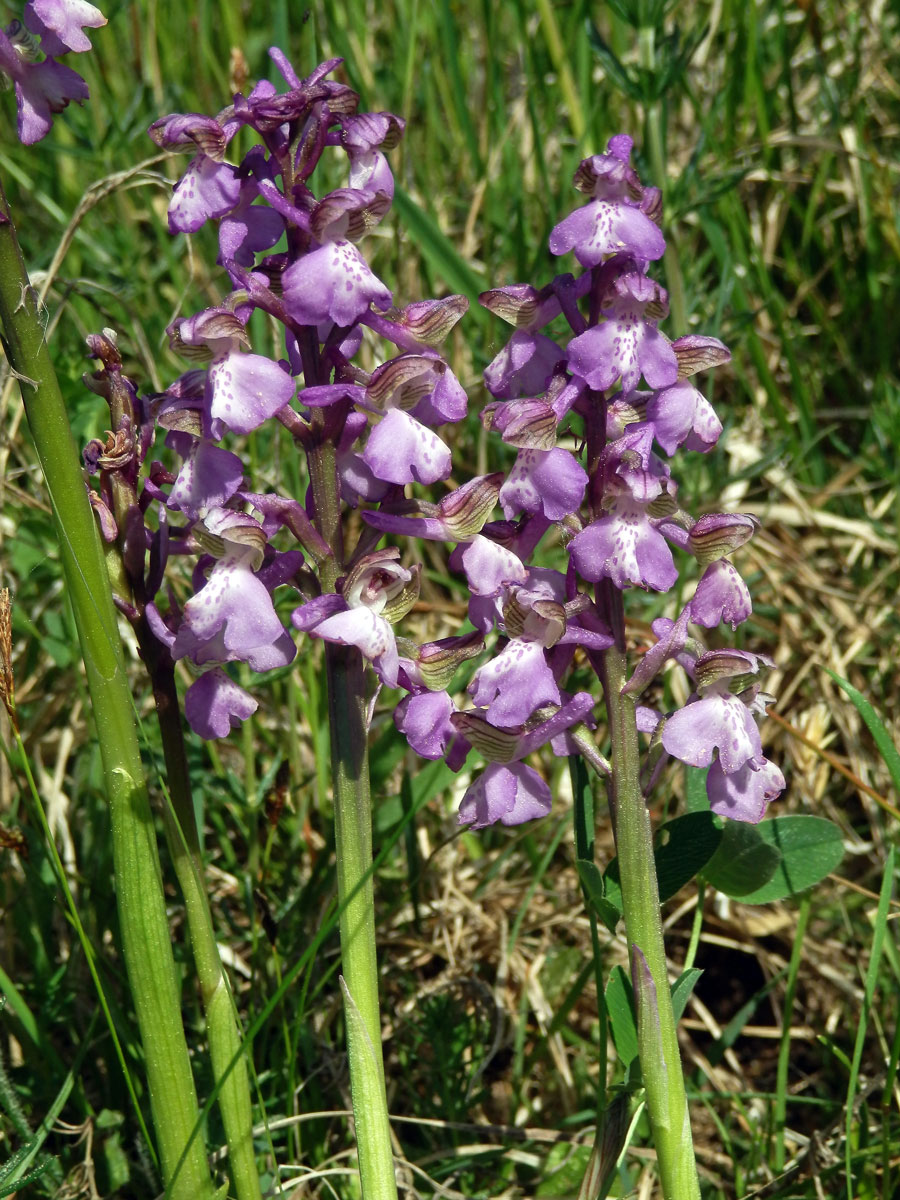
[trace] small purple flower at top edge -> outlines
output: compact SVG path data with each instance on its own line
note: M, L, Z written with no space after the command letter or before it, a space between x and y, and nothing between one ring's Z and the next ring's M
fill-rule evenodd
M100 28L106 24L107 20L99 9L85 0L29 0L25 7L24 16L26 26L34 33L41 36L41 51L48 56L57 57L68 52L84 52L92 49L92 43L83 28Z
M24 145L32 145L46 136L52 125L53 114L58 114L73 100L80 103L89 98L89 90L83 78L75 71L49 57L37 63L32 39L19 21L14 21L4 30L0 30L0 79L7 78L14 83L17 105L17 136Z
M665 251L665 242L658 227L642 210L641 201L644 191L636 173L630 164L631 139L623 134L610 140L606 153L583 160L575 174L575 185L593 197L588 203L568 216L554 228L550 236L550 251L557 256L573 250L581 265L589 268L598 265L609 255L625 251L644 261L659 259Z

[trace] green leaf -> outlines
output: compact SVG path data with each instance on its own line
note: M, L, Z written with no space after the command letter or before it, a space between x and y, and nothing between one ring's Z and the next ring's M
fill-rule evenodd
M684 765L685 787L685 803L686 811L690 813L694 812L709 811L709 802L706 790L706 781L708 768L700 768Z
M654 854L661 903L671 898L707 864L716 852L723 835L712 813L708 811L687 813L662 825L657 834Z
M676 1023L681 1019L688 1001L703 971L698 968L687 968L672 985L671 991L674 1016Z
M848 682L827 668L827 672L847 694L862 718L873 738L891 777L895 790L900 791L900 753L874 707L863 695Z
M620 908L606 897L604 891L604 878L595 863L585 860L577 860L577 867L580 880L586 896L596 914L610 933L614 934L622 914Z
M654 854L661 903L669 899L701 871L714 855L723 835L712 813L708 811L686 813L662 825L657 832ZM606 900L621 913L623 908L618 859L614 858L609 863L603 878L603 894Z
M766 841L760 831L762 827L729 820L725 826L720 844L716 852L703 869L704 878L718 890L729 896L743 900L745 896L757 892L773 878L781 860L781 854L778 848Z
M755 827L764 844L779 853L779 860L770 879L756 889L740 896L741 903L762 904L794 895L811 887L836 869L841 861L844 851L841 833L837 826L827 819L813 815L784 815L764 821Z
M637 1029L632 987L624 969L617 965L611 971L605 994L606 1002L613 1038L619 1057L626 1066L638 1059L639 1053Z
M544 1167L544 1177L538 1185L535 1192L536 1197L548 1200L559 1200L559 1197L577 1195L589 1163L592 1148L588 1145L578 1146L574 1148L566 1143L550 1147Z

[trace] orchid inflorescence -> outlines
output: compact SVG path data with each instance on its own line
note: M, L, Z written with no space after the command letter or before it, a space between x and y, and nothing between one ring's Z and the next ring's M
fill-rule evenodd
M384 154L403 135L404 121L388 113L357 113L357 94L329 77L341 60L327 61L302 81L280 51L271 51L287 90L263 81L216 116L169 115L149 130L159 147L194 152L168 206L170 231L193 233L208 219L218 220L219 256L234 289L221 304L171 323L172 347L209 365L186 372L164 394L140 399L121 374L118 352L108 335L91 340L105 367L92 386L129 395L110 442L88 446L86 461L102 480L94 502L107 538L117 536L111 488L149 454L154 420L182 465L173 473L154 460L127 513L141 552L131 556L133 592L172 658L208 668L187 691L184 710L193 729L206 738L223 736L258 706L224 668L237 660L261 672L288 664L297 648L274 609L273 590L287 584L305 596L290 618L295 630L361 650L382 685L405 690L394 719L416 753L459 769L474 746L489 764L463 796L459 820L475 827L522 822L550 811L550 787L523 758L547 742L557 755L577 752L577 728L593 725L594 696L564 689L578 649L600 673L599 656L621 636L608 589L670 591L678 578L672 547L696 558L703 575L677 619L652 622L656 641L633 670L624 691L640 698L668 660L677 660L694 682L688 704L669 716L640 705L637 725L650 736L654 778L665 755L708 770L707 789L713 812L754 823L785 785L780 770L763 756L756 720L768 701L757 676L770 659L739 650L705 650L688 626L736 626L751 614L750 594L729 558L758 528L749 514L709 513L694 521L681 507L667 460L678 448L708 452L723 428L691 377L731 357L719 340L691 334L671 342L657 326L667 312L667 293L646 271L664 253L660 190L642 185L630 161L632 140L620 134L576 170L575 185L589 199L553 229L549 249L558 256L573 251L582 272L557 274L546 286L514 285L485 292L480 303L515 327L512 337L483 374L492 399L481 421L518 452L512 470L471 479L434 502L406 496L407 485L439 484L453 469L451 448L434 430L466 416L467 395L437 348L468 307L461 295L394 307L392 293L368 266L356 243L390 210L394 182ZM421 646L393 630L418 597L420 567L403 565L397 547L378 548L383 534L451 542L450 567L466 577L472 631ZM221 444L231 434L246 435L274 417L308 456L310 487L304 500L249 490L241 458ZM167 556L199 552L191 599L156 607ZM278 361L248 350L247 323L259 308L283 329L284 357ZM310 188L314 170L331 149L348 155L348 183L318 198ZM496 653L476 669L467 688L473 706L458 710L448 689L457 666L482 652L492 634ZM352 548L329 499L329 485L346 507L363 507L364 530ZM569 556L566 571L532 564L536 548L554 530ZM260 139L235 167L225 160L227 146L245 128ZM365 338L389 346L374 371L354 362ZM541 331L560 316L572 335L568 340ZM276 550L271 539L285 529L295 548ZM143 515L152 508L159 514L154 531L144 529ZM488 520L498 502L504 519Z

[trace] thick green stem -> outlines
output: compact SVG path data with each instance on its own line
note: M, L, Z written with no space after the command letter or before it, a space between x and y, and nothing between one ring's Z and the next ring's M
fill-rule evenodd
M617 646L603 653L604 679L612 749L611 807L615 815L615 830L626 931L635 989L640 1059L663 1193L666 1200L699 1200L700 1194L683 1073L668 979L650 821L639 778L639 753L634 700L620 693L626 679L624 654Z
M352 1107L354 1114L363 1200L396 1200L397 1195L385 1088L378 990L372 862L372 838L363 660L357 649L325 643L328 686L335 816L335 832L344 999L347 1025Z
M63 401L44 337L35 296L28 280L5 199L0 190L0 326L9 363L19 379L26 413L47 485L58 530L62 566L77 625L100 746L109 805L117 901L123 953L145 1054L148 1089L167 1191L172 1200L202 1200L215 1192L201 1139L196 1136L199 1113L181 1017L179 983L173 956L155 837L133 716L133 706L102 549L88 500Z

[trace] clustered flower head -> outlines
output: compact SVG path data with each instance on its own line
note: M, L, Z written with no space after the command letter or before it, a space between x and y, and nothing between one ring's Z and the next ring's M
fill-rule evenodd
M15 19L0 32L0 76L7 86L14 85L17 104L17 135L24 144L34 144L50 131L53 114L59 113L73 100L82 102L90 96L86 83L76 71L56 60L63 55L90 50L92 44L84 29L101 27L107 23L99 9L84 0L29 0L24 9L24 22Z
M472 478L433 498L454 467L443 429L465 416L468 397L438 348L468 306L460 295L397 306L390 288L371 270L359 245L390 209L394 186L386 155L403 133L403 121L389 113L359 113L356 93L330 77L341 61L332 59L301 80L279 50L271 50L285 89L263 81L214 117L188 113L165 116L149 130L158 146L192 156L172 195L168 217L173 233L193 233L209 220L218 220L218 259L233 288L220 304L172 322L171 347L194 363L163 394L139 399L123 376L117 350L107 334L91 343L103 366L91 385L115 400L110 438L87 447L86 463L101 479L94 501L105 537L125 539L132 594L121 605L147 621L172 659L189 661L199 674L185 698L187 720L203 737L220 737L254 711L257 702L234 679L228 665L242 661L259 672L287 665L296 653L293 632L359 649L382 686L404 691L393 718L415 752L460 769L473 748L488 763L461 800L460 821L474 827L520 823L550 811L549 785L525 760L543 745L566 756L595 724L596 696L570 686L576 657L600 673L603 653L617 643L609 589L669 591L679 576L675 556L696 558L702 578L677 620L655 623L656 643L640 660L625 688L639 698L669 659L688 669L696 688L685 708L671 714L638 708L656 754L707 767L712 810L756 822L785 782L763 755L755 720L766 700L754 678L766 660L742 652L706 651L688 626L736 625L750 614L750 595L729 558L757 529L753 516L713 513L693 521L681 508L667 458L680 448L706 453L722 427L691 379L730 356L718 339L693 335L670 341L657 325L667 312L667 293L646 272L664 252L659 191L642 185L631 162L632 139L620 134L576 171L575 185L588 199L553 229L549 247L556 256L573 252L581 272L559 274L543 288L521 283L485 292L480 302L515 329L484 375L491 397L482 422L517 451L511 471ZM395 546L382 546L385 535L443 541L468 588L471 631L421 645L396 630L418 598L420 570ZM286 428L308 463L304 497L253 491L235 441L273 418ZM247 325L258 308L283 332L283 355L276 359L251 351ZM161 590L166 559L186 553L196 557L190 598ZM344 184L321 194L312 178L321 160L343 159ZM173 470L154 460L137 476L152 447L154 424L179 464ZM544 539L568 560L565 569L539 565L534 556ZM275 602L279 587L300 594L286 627ZM228 149L241 129L257 138L238 163L229 160ZM453 677L468 662L467 703L454 701ZM329 496L362 514L350 527L336 518Z

